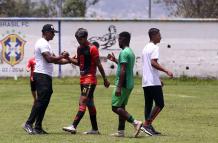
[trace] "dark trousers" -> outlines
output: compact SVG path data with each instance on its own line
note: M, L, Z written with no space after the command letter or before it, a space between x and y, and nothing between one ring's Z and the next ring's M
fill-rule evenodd
M161 86L149 86L147 87L143 87L144 93L145 105L144 112L145 120L149 119L150 118L153 105L153 101L155 102L155 106L156 106L161 109L164 107L164 100L162 88Z
M52 87L52 77L49 76L45 74L38 73L34 73L34 75L33 77L36 85L37 97L36 103L32 106L32 109L29 117L26 123L32 125L35 121L35 128L40 129L42 128L42 122L48 105L50 101L51 96L53 92Z

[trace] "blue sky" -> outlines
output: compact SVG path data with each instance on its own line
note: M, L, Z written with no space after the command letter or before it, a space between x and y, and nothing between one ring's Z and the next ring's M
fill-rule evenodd
M100 0L97 4L89 8L87 12L86 17L91 17L92 13L93 14L98 18L148 18L148 0ZM152 18L167 18L169 15L169 13L164 4L158 4L154 2L160 0L152 0Z

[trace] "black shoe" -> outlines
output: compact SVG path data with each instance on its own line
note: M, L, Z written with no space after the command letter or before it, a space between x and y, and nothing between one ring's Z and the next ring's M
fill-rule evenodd
M157 131L156 131L152 125L149 125L149 127L153 132L155 135L160 135L162 133Z
M144 126L144 125L139 129L148 135L151 136L155 135L155 134L151 129L149 126Z
M36 129L33 129L34 134L48 134L45 130L41 129L34 128Z
M34 134L34 132L32 127L33 126L26 123L21 127L29 134Z

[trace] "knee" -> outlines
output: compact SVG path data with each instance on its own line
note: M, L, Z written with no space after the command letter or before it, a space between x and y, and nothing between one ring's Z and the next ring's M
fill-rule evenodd
M79 106L79 111L84 112L86 111L86 105L82 104L80 105Z
M117 113L117 109L119 108L112 106L112 111L116 113Z
M118 114L118 113L123 111L123 108L121 107L116 107L112 106L112 111Z

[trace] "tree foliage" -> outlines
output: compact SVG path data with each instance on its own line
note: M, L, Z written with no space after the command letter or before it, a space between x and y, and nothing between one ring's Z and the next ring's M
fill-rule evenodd
M94 5L100 0L91 0L93 1L89 0L65 0L63 7L63 16L70 17L81 17L85 16L87 8L92 5Z
M31 13L29 12L34 6L32 2L31 4L29 0L15 0L17 1L13 0L0 0L0 16L3 17L9 17L13 16L15 17L20 16L22 17L27 16L31 16Z
M167 6L170 10L172 15L176 16L192 18L218 18L218 0L162 0Z
M68 17L84 17L86 13L87 8L92 5L96 4L99 0L52 0L42 1L38 2L29 0L0 0L0 17L55 17L59 16Z

